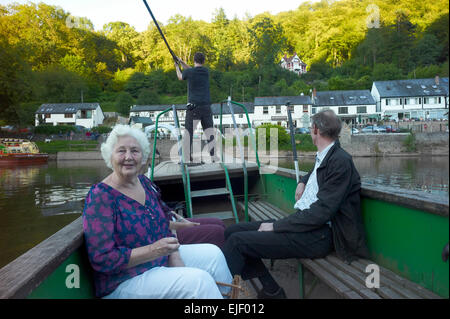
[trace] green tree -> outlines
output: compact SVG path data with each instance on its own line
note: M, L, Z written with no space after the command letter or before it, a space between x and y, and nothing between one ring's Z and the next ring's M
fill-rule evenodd
M276 23L268 16L261 15L253 18L249 27L251 49L252 59L256 66L260 67L272 65L280 60L281 54L286 46L286 39L283 34L283 30L280 24Z
M152 89L144 88L139 91L139 95L137 100L136 103L138 105L155 105L160 103L160 99L158 94Z
M134 100L132 96L127 92L122 92L117 95L115 103L116 109L119 113L125 116L129 116L130 107L134 104Z

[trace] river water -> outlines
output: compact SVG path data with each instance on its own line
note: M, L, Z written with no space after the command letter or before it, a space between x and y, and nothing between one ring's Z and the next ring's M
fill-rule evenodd
M111 172L102 161L85 161L71 162L50 162L46 165L10 168L0 168L0 267L2 267L80 216L84 203L84 199L92 184L99 182ZM427 198L440 202L448 203L449 189L449 157L396 157L374 158L362 157L353 159L361 176L363 185L372 185L386 189L393 188L402 189L406 192L418 192ZM300 170L307 171L313 167L313 158L300 158ZM291 160L279 159L279 167L295 168Z

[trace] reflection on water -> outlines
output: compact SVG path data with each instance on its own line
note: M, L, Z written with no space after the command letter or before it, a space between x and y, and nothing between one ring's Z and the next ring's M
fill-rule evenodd
M353 159L356 167L361 177L362 185L366 185L396 189L397 193L400 190L406 194L411 193L422 194L424 198L448 203L449 189L449 160L448 156L438 156L434 157L354 157ZM312 169L314 165L314 158L299 158L300 171L308 171ZM284 159L278 164L282 167L294 169L293 161Z
M5 265L80 216L86 195L93 183L101 181L110 171L106 167L103 161L89 161L69 162L50 162L44 165L23 167L5 168L0 168L0 267Z

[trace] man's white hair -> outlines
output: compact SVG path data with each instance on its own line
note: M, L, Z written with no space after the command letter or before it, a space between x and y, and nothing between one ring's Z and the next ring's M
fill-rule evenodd
M128 136L135 138L140 146L143 155L142 164L144 164L147 162L150 152L150 145L148 140L145 134L139 129L133 128L128 125L117 124L110 133L106 141L101 146L101 153L104 160L106 164L109 168L113 169L111 161L112 152L117 142L119 137Z

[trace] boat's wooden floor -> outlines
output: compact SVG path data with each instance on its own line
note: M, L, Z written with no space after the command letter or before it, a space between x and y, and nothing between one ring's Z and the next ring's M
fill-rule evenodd
M224 169L220 163L207 163L188 167L189 173L190 180L201 180L217 178L224 176ZM156 181L173 180L178 182L182 180L182 169L180 164L170 161L163 161L154 168L154 180ZM235 163L226 163L226 164L230 177L243 175L243 167L241 162L237 162ZM258 173L258 167L256 163L250 162L246 162L247 171L249 175ZM149 177L150 175L150 169L149 171Z

